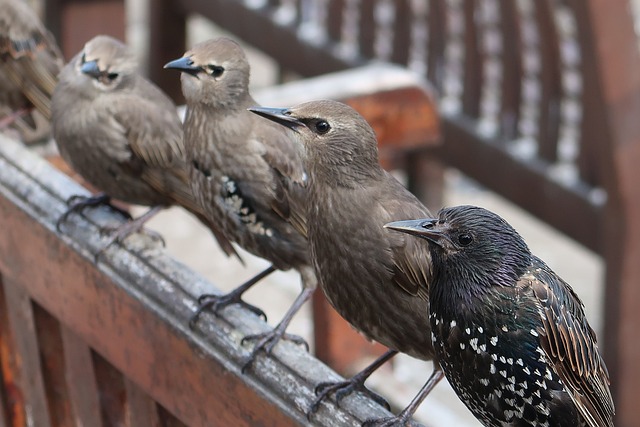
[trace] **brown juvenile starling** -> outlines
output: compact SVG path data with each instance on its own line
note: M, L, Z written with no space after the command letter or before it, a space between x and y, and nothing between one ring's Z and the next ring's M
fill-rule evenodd
M485 426L567 426L612 427L614 411L607 370L598 350L595 334L587 321L582 303L571 287L530 251L521 236L501 217L485 209L468 206L441 209L437 218L394 222L385 227L427 239L430 248L434 274L429 293L430 319L433 345L438 359L449 381L459 397Z
M333 101L314 101L287 109L267 108L250 108L253 112L292 129L296 138L305 144L305 167L309 175L308 190L308 236L313 262L320 285L331 305L352 325L366 336L390 348L424 360L431 360L434 355L430 337L427 299L431 277L430 254L427 247L407 237L384 229L387 222L428 214L428 210L420 201L379 165L376 136L370 126L356 111L344 104ZM388 420L377 420L383 425L395 425L407 422L424 397L443 375L438 368L416 398L398 417ZM368 373L362 378L358 374L349 389L360 388ZM322 385L320 389L334 391L332 385Z
M32 9L22 0L0 0L0 118L4 116L3 124L14 123L18 129L28 134L36 124L31 114L34 108L47 120L51 119L50 105L53 92L57 82L57 76L63 65L62 55L53 37L42 24Z
M187 102L187 112L184 126L186 154L192 166L191 181L193 191L199 199L209 220L219 225L226 237L253 254L270 261L272 265L265 271L226 295L203 295L198 301L202 304L192 319L192 326L203 309L212 306L215 312L232 303L239 303L259 313L260 309L250 306L241 300L241 294L263 277L278 269L283 270L294 268L301 274L303 290L285 316L272 332L244 338L258 341L245 367L252 361L257 351L263 349L268 353L282 336L307 345L301 338L285 334L285 330L293 316L311 295L316 286L316 279L309 260L304 222L305 184L306 177L299 148L282 128L259 118L246 110L257 104L248 92L250 67L242 48L235 42L224 37L197 44L181 58L168 63L164 67L181 71L182 90Z
M66 162L87 181L107 194L75 202L59 223L65 219L69 212L107 201L112 197L130 203L154 207L138 219L119 228L111 238L109 244L126 236L140 228L142 224L162 208L175 204L181 205L203 220L203 211L193 196L189 185L182 138L182 126L173 102L157 87L136 72L137 62L127 47L119 41L107 36L97 36L85 44L84 49L67 64L60 74L60 81L54 93L52 102L53 132L61 155ZM214 227L206 221L226 254L235 254L234 246Z

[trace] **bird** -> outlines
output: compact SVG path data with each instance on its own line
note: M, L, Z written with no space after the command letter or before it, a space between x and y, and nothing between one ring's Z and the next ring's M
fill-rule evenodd
M41 134L37 129L38 124L34 116L34 110L43 116L48 122L51 118L51 98L57 82L57 76L64 63L62 54L53 36L44 26L34 11L23 0L0 0L0 114L4 117L0 121L0 127L14 125L29 143L31 138L37 139ZM42 128L44 133L48 133L48 124Z
M173 205L181 205L208 225L223 250L229 255L237 255L232 245L215 226L207 221L191 190L182 137L182 125L174 104L160 89L139 74L135 57L126 45L112 37L100 35L88 41L83 48L63 69L52 99L52 119L53 135L62 158L87 181L104 192L90 198L72 197L70 209L58 220L58 229L70 213L79 211L85 207L108 202L112 197L127 203L150 206L150 210L135 220L119 227L99 253L111 244L140 229L144 222L164 208Z
M249 367L259 351L270 352L282 337L306 346L304 339L284 332L293 316L312 295L317 281L310 262L305 227L304 208L306 201L305 174L299 148L281 127L263 120L247 111L248 107L258 105L249 93L250 65L242 48L232 39L221 37L196 44L180 58L166 64L165 68L181 71L181 85L187 107L184 128L186 154L191 166L191 185L209 219L219 225L225 236L249 252L270 262L267 269L226 295L202 295L198 300L200 305L190 322L192 328L203 310L210 307L214 313L233 303L240 304L259 314L263 314L261 310L248 304L241 299L242 294L261 279L276 270L296 269L301 275L302 291L277 326L271 331L245 337L242 342L255 341L253 351L242 367L243 372Z
M289 108L252 107L250 111L289 128L296 141L304 147L304 164L308 175L307 232L312 260L320 286L329 302L340 315L365 336L387 346L390 350L365 370L343 383L324 383L316 387L321 399L334 391L338 400L346 393L359 390L375 398L363 385L365 379L382 361L399 351L423 360L433 360L428 311L428 291L432 274L429 250L414 239L383 229L384 223L429 215L429 210L410 192L379 164L377 141L374 131L362 116L346 104L330 100L319 100L305 103ZM367 425L391 425L406 424L426 395L444 375L437 368L414 401L397 416L389 419L367 420ZM320 402L316 399L308 413L314 412Z
M447 378L460 399L485 426L613 426L614 406L610 392L608 371L597 347L596 335L588 323L581 300L572 288L540 259L531 253L523 238L500 216L483 208L472 206L457 206L442 209L435 218L391 222L386 228L426 239L430 251L434 274L429 293L429 302L432 339L437 358Z

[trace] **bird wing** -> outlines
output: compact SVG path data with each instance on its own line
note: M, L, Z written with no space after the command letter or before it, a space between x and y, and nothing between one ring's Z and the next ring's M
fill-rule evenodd
M410 294L428 300L429 283L432 279L432 263L428 243L422 239L385 229L383 231L386 235L392 255L393 263L391 267L394 283ZM411 193L391 175L385 172L385 178L382 183L382 187L378 187L373 197L383 198L378 205L382 208L380 227L389 222L403 220L425 218L431 217L429 210Z
M274 173L274 197L271 203L272 209L284 219L291 223L294 228L303 236L307 237L306 208L305 204L307 175L304 170L302 155L302 145L292 139L290 133L280 126L274 124L258 118L259 127L261 135L259 137L263 143L264 148L263 157Z
M571 287L546 266L543 262L536 258L531 272L520 279L530 285L536 299L543 326L540 336L541 346L568 390L572 399L589 426L613 426L614 406L609 388L609 376L597 346L596 335L587 322L582 303Z
M110 99L108 107L116 121L123 127L128 145L133 154L148 166L160 168L169 168L176 164L185 161L182 136L182 126L175 110L164 108L156 103L144 94L129 94L123 93Z
M192 193L184 156L182 125L172 102L158 89L150 83L139 81L138 85L144 87L139 92L145 95L130 94L132 95L121 94L113 99L111 105L113 115L123 130L123 137L125 137L132 155L131 165L141 161L145 167L133 167L139 171L141 179L171 200L194 214L210 229L222 250L229 256L236 256L242 263L243 261L231 243L217 226L207 219L202 208Z

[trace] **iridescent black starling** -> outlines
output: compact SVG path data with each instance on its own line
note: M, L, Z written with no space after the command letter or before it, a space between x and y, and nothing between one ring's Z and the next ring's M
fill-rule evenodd
M450 383L460 398L485 426L587 426L594 427L613 426L614 405L610 394L608 373L598 350L595 334L588 323L582 303L574 291L540 259L531 254L524 240L509 224L496 214L478 207L461 206L441 209L437 219L390 222L385 227L427 239L433 261L434 277L429 294L432 338L437 357Z
M249 305L240 299L241 295L261 278L278 269L283 270L294 268L301 274L303 290L281 321L273 330L266 333L244 338L257 341L248 363L253 359L256 352L262 349L268 353L282 336L306 344L301 338L285 334L285 330L293 316L310 297L315 289L317 280L310 264L304 227L305 185L306 178L299 149L283 129L248 112L247 108L256 104L249 92L250 67L246 55L237 43L227 38L218 38L197 44L181 58L170 62L164 67L181 71L182 90L187 102L187 110L184 128L185 149L191 166L191 187L210 220L221 228L226 237L248 251L271 262L271 267L227 295L204 295L198 300L201 304L192 319L192 326L203 309L212 306L215 312L231 303L239 303L260 314L260 309Z
M379 165L376 137L372 129L362 116L345 104L333 101L314 101L287 109L251 108L253 112L290 128L305 147L305 167L309 175L308 236L313 262L320 285L328 300L340 315L366 336L390 348L424 360L433 359L433 349L430 341L427 297L431 273L429 249L419 241L383 229L385 223L428 213L427 208L399 182ZM436 370L433 376L413 402L396 418L384 421L383 425L398 425L408 421L420 402L441 376L441 370ZM361 386L370 370L363 376L355 376L351 388ZM324 390L334 390L333 386L326 386Z

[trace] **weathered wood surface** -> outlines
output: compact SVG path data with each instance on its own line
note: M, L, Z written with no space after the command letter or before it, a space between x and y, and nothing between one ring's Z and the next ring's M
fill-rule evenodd
M92 255L105 243L97 227L121 222L120 218L102 208L71 216L59 234L54 223L66 208L65 199L74 194L87 194L86 190L17 143L0 136L0 268L7 302L25 301L26 296L61 322L63 347L66 353L66 368L76 358L79 370L87 367L87 351L73 339L78 338L96 352L92 362L101 399L110 394L121 397L124 388L128 403L144 408L147 395L186 424L192 426L266 425L280 426L309 424L304 415L314 398L313 386L320 381L340 377L294 344L285 342L278 345L271 357L259 357L250 371L243 376L238 370L251 349L239 343L244 335L266 330L268 326L253 314L237 307L226 309L220 318L205 313L197 331L188 330L187 321L195 308L195 296L213 286L171 258L145 236L130 237L124 249L116 246L107 250L96 266ZM44 389L37 378L42 375L29 341L36 335L28 333L26 338L12 336L15 352L8 355L21 361L12 368L14 393L22 395L24 407L30 408L27 416L48 418L47 407L42 395ZM389 415L382 408L360 395L347 397L339 408L330 403L324 404L313 419L315 425L350 426L370 417ZM32 327L34 321L27 302L21 302L8 316L12 333ZM81 412L86 417L95 416L95 395L88 393ZM96 356L126 376L126 380L105 381L111 375L103 363L96 364ZM123 403L117 400L101 404L103 422L107 422L105 408L113 408L111 415L122 418L117 409ZM145 425L154 425L153 415L147 411L146 415ZM49 425L46 419L29 425ZM7 361L5 349L1 354L3 366ZM7 346L4 325L2 347ZM76 372L64 374L72 381ZM70 396L85 392L69 390ZM18 318L22 325L13 329Z

